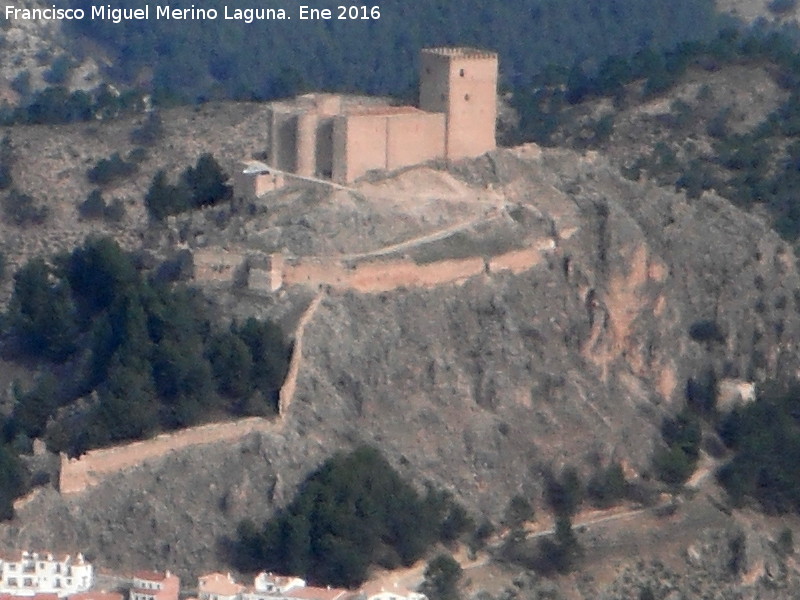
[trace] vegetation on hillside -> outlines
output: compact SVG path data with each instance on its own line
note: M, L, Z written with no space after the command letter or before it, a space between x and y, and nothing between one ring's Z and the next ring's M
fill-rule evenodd
M24 95L22 104L15 108L6 104L0 105L0 121L3 125L24 124L59 124L117 117L122 114L141 112L145 105L142 92L133 89L121 94L109 85L101 85L90 93L82 90L72 91L62 85L51 85L33 93L28 92Z
M744 64L765 65L788 95L788 99L750 132L738 133L729 125L730 111L722 110L708 119L702 113L710 92L701 89L695 107L683 101L673 101L670 118L661 119L662 131L650 150L623 167L623 174L637 180L643 173L664 185L669 185L685 191L690 198L697 198L706 190L713 189L736 205L748 210L760 207L770 215L774 228L788 241L800 239L800 205L796 201L800 144L796 139L800 129L800 54L789 36L756 30L745 33L728 29L711 41L682 43L672 50L660 54L648 48L629 59L621 56L608 58L593 71L578 67L545 71L534 86L515 91L514 101L520 115L520 129L507 137L509 142L532 141L548 145L560 140L582 148L606 145L614 129L614 113L603 114L592 122L578 122L575 111L585 102L602 97L611 98L618 109L668 93L690 68L716 71L725 65ZM697 142L698 132L704 132L710 142L710 151L697 149L707 146Z
M422 496L398 475L376 449L361 447L348 454L335 454L307 478L290 504L260 528L248 520L240 525L234 547L234 567L244 571L269 570L300 575L320 584L355 587L366 579L368 566L375 564L390 568L413 565L436 541L451 543L474 527L463 508L453 502L448 495L429 488Z
M159 431L183 427L225 415L273 414L276 410L277 392L288 366L288 346L278 326L253 319L220 331L213 327L201 296L189 289L147 276L137 270L134 259L109 238L90 238L80 247L49 262L39 258L31 260L15 274L13 294L2 323L2 335L18 357L35 361L42 373L32 390L17 390L16 404L2 431L7 442L46 437L49 447L76 455L94 447L145 437Z
M424 574L424 580L420 588L421 593L425 594L430 600L459 600L459 583L463 575L463 570L458 562L450 554L439 554L428 563Z
M702 435L701 425L697 416L685 408L673 418L665 418L661 427L661 436L667 447L657 451L653 459L653 464L657 477L669 486L678 487L685 483L694 472L699 458L700 446Z
M168 216L189 210L210 206L231 198L233 189L226 184L228 177L212 154L202 154L195 165L184 170L176 184L170 184L165 171L157 171L144 198L145 205L151 218L159 222Z
M718 478L735 504L740 506L748 498L757 501L763 510L769 513L800 512L800 471L796 468L800 460L800 382L794 381L784 384L772 383L760 389L756 401L743 407L737 408L720 421L719 433L725 443L734 453L732 459L718 472Z
M711 38L719 27L712 0L659 0L645 3L635 0L587 3L583 0L515 0L509 1L453 0L415 3L412 11L405 0L385 0L379 3L379 20L321 20L300 22L296 5L285 5L292 20L247 23L222 19L223 2L203 2L202 8L217 8L220 16L215 20L125 20L120 23L87 19L66 23L79 55L82 35L101 45L111 56L109 73L116 82L142 81L142 74L149 73L156 103L226 98L243 99L273 99L312 89L365 92L375 94L402 94L417 88L417 53L422 46L467 45L496 49L500 54L504 77L511 86L526 82L546 66L599 61L610 55L631 55L644 47L667 49L682 41ZM336 1L319 0L315 8L330 8L337 18ZM122 8L141 6L139 0L123 0L114 6ZM198 3L182 0L170 4L171 8L187 8ZM69 1L75 7L84 7L80 0Z

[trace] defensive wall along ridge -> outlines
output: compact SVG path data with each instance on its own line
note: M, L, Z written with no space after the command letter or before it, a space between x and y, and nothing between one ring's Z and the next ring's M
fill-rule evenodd
M89 451L78 459L70 458L62 453L59 483L60 492L66 495L79 493L96 484L111 474L137 466L148 460L161 458L172 452L191 447L212 443L237 440L253 432L267 432L275 429L275 422L259 417L253 417L236 421L204 425L160 435L148 440L139 441L119 446Z
M293 257L280 254L260 255L243 250L214 248L195 249L195 282L246 287L256 292L273 292L285 286L305 286L313 289L328 288L333 291L351 290L366 293L377 293L412 287L426 287L462 283L472 277L485 273L498 273L505 270L520 273L540 263L544 252L555 250L556 242L550 237L532 244L528 247L490 256L474 256L419 263L407 258L368 258L357 260L319 256Z
M324 293L320 290L301 317L298 323L296 330L293 349L286 377L279 393L279 414L281 419L285 419L289 413L289 409L295 393L297 378L302 360L303 350L303 340L305 329L310 322L324 297Z
M236 421L199 426L116 447L93 450L76 459L62 454L59 487L62 494L69 495L81 493L114 473L133 468L147 461L160 459L172 452L207 444L236 441L253 432L272 432L279 428L289 412L303 358L303 335L326 293L321 288L298 322L288 373L279 394L279 421L256 417ZM429 287L461 283L474 276L505 271L521 273L542 262L543 254L556 248L554 239L546 238L529 247L504 253L487 258L479 257L445 260L419 265L407 259L366 262L349 267L334 259L300 260L297 264L285 266L281 277L284 284L355 290L364 293L376 293L404 287ZM239 270L246 262L246 255L217 249L218 266L207 266L196 272L196 276L217 283L233 283Z

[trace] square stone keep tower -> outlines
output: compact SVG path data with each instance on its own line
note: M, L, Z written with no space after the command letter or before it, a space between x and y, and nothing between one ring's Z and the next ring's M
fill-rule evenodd
M498 57L496 53L465 47L424 48L421 52L420 94L420 109L432 112L444 112L446 116L446 158L453 159L477 156L496 148L495 134L497 111L497 91Z

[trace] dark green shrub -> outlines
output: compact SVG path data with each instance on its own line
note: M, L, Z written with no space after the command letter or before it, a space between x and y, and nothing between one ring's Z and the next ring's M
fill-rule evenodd
M607 508L616 504L623 500L627 494L627 482L622 467L619 463L615 462L609 465L606 469L600 469L592 476L587 485L587 494L592 504L600 508Z
M98 219L103 217L106 209L106 203L100 190L94 189L83 202L78 205L78 211L79 215L82 220L91 220Z
M49 215L49 207L36 202L33 197L13 188L3 199L3 211L5 220L17 226L22 227L40 225L46 222Z
M234 545L234 561L237 568L248 570L265 568L278 571L305 574L319 583L353 587L358 585L366 578L369 565L380 561L391 564L409 565L418 560L431 545L440 540L443 522L456 512L450 497L430 490L423 496L402 480L376 449L361 447L348 454L336 454L308 477L291 503L263 526L261 530L246 522L239 526L238 537Z
M118 180L126 178L137 172L138 168L135 163L123 160L119 153L115 152L108 158L100 159L92 168L87 171L87 177L90 182L97 185L107 185Z

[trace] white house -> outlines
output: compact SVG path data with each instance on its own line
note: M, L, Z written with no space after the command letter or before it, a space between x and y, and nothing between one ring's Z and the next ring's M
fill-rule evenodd
M367 584L359 590L361 600L428 600L427 596L421 593L408 589L403 586L399 586L396 581L393 585L387 586L375 582Z
M129 600L178 600L180 589L180 579L169 571L164 572L150 571L139 571L134 573L133 582L129 595Z
M241 600L275 600L277 596L282 596L288 591L306 586L306 582L299 577L274 575L273 573L261 572L254 578L254 587L244 589L241 594Z
M49 553L23 551L16 553L0 556L0 593L18 596L31 596L49 593L62 597L88 590L94 582L94 574L92 565L86 561L80 552L74 557L67 555L57 557Z

